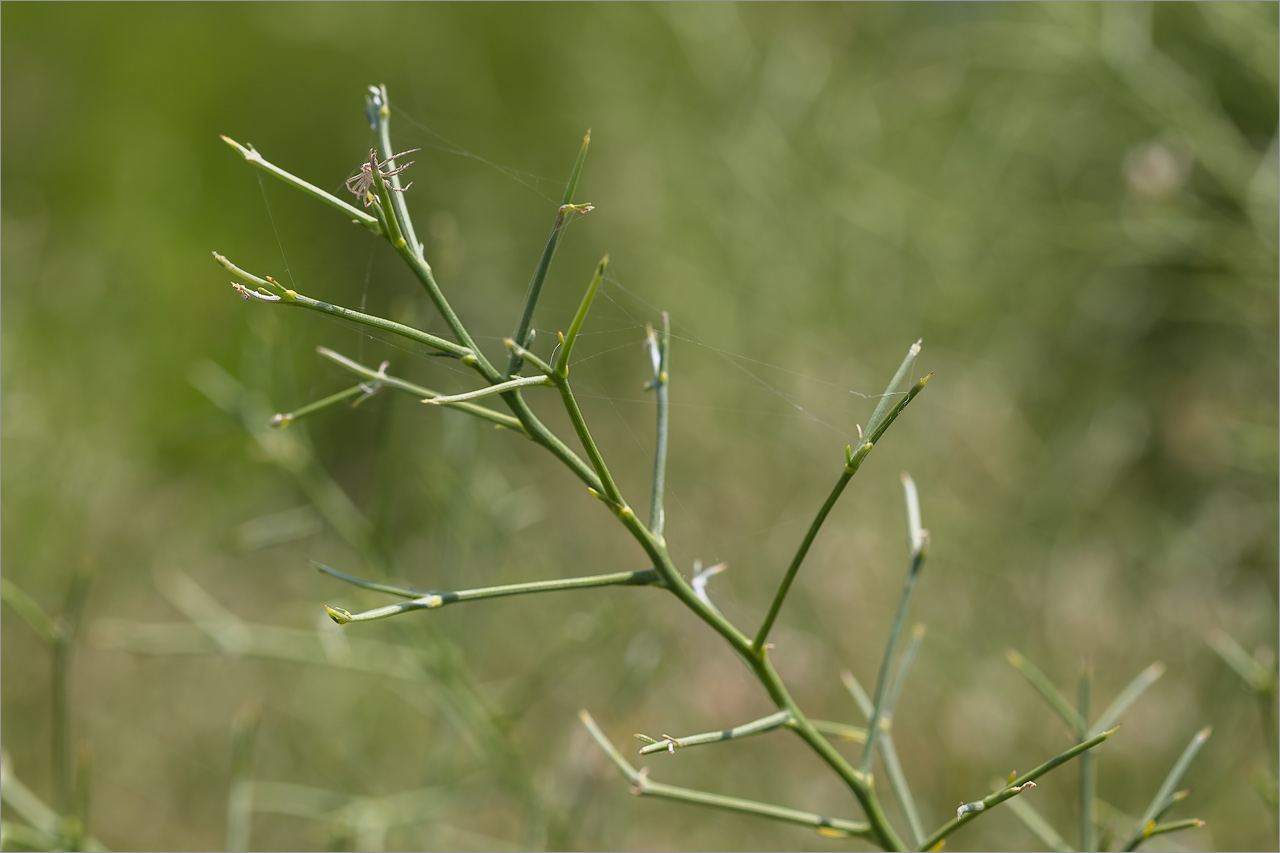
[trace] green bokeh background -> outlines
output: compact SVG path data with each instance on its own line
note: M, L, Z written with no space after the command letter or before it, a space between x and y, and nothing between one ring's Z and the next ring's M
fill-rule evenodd
M362 609L384 601L314 574L308 559L438 590L643 567L642 554L568 473L512 435L387 394L260 442L208 395L246 411L250 426L350 384L313 350L323 344L433 387L463 391L468 375L345 325L236 299L210 250L310 295L443 331L423 294L387 248L328 209L255 172L217 138L224 133L336 194L372 144L362 105L368 83L388 85L397 147L420 147L407 200L444 290L493 355L511 329L584 129L593 139L578 197L598 206L567 233L536 319L542 352L567 324L597 259L611 253L610 279L575 355L585 411L632 504L646 506L652 435L642 327L668 309L675 325L668 541L680 566L728 561L711 590L727 616L751 630L874 400L914 339L934 379L873 455L818 540L774 634L775 660L802 705L820 717L859 722L838 673L872 682L907 563L899 472L915 475L933 545L912 614L930 629L894 723L898 748L929 828L1014 769L1024 771L1071 744L1070 736L1003 658L1015 646L1072 696L1083 661L1092 662L1097 711L1154 659L1168 668L1099 753L1100 797L1125 815L1139 815L1193 732L1210 723L1215 731L1186 778L1195 793L1170 816L1208 820L1162 849L1277 849L1276 821L1253 782L1277 764L1254 701L1204 640L1223 628L1251 650L1277 637L1277 4L516 4L4 4L3 17L3 575L55 614L75 571L93 573L70 679L72 740L93 743L91 831L111 848L221 849L238 712L257 707L255 848L843 849L849 845L791 827L636 797L584 736L575 712L588 707L613 739L723 728L769 712L765 695L712 633L656 591L616 589L463 606L337 631L320 604ZM777 735L649 760L655 779L854 817L857 804L792 737ZM15 775L52 802L49 650L8 608L3 617L3 742ZM296 647L340 665L363 639L418 649L423 678L403 679L277 659ZM1003 809L948 839L949 849L1022 849L1038 842ZM1070 766L1043 780L1033 802L1073 842L1077 770ZM340 487L369 520L372 548L356 548L310 500ZM371 810L341 812L345 804L409 791L413 821L379 832ZM240 632L217 653L192 616L224 640L229 619L297 633ZM319 797L329 818L292 815Z

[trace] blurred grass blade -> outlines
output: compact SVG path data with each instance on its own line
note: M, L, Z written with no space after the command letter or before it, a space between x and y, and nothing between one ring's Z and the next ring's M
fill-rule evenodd
M56 644L61 633L56 623L33 598L6 577L0 577L0 600L14 610L36 633L43 640L51 646Z
M1006 652L1006 659L1037 691L1070 727L1075 732L1084 731L1087 726L1079 714L1043 673L1017 651L1011 649Z
M1158 661L1153 663L1137 675L1095 722L1092 727L1092 732L1097 732L1109 728L1116 723L1126 710L1140 697L1142 693L1163 675L1166 666Z
M258 733L261 716L259 705L251 701L242 705L233 722L232 741L232 771L227 800L226 851L247 851L251 849L251 837L254 791L253 777Z
M1246 651L1234 637L1219 629L1215 629L1207 635L1206 640L1209 645L1238 676L1257 693L1275 692L1277 680L1273 671L1268 669Z

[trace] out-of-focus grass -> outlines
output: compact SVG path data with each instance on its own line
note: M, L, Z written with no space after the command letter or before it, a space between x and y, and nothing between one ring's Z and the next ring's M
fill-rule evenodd
M1193 731L1216 727L1186 782L1197 789L1184 808L1210 825L1176 840L1194 849L1273 847L1276 824L1248 781L1263 736L1254 703L1203 638L1220 627L1251 649L1277 633L1277 6L1228 2L1202 5L153 5L6 5L3 10L2 473L3 573L53 611L77 565L96 566L85 620L179 621L151 577L181 569L242 620L314 632L322 602L360 604L306 567L308 557L351 568L359 557L309 511L299 490L187 378L203 358L221 365L274 410L290 410L347 382L312 352L323 343L462 390L447 368L323 320L242 304L208 256L213 248L321 298L431 325L428 305L383 247L314 203L256 175L217 139L225 132L335 193L370 147L360 103L367 83L389 85L397 144L421 148L408 198L441 281L472 328L509 334L583 129L594 137L579 195L598 208L567 234L534 325L546 333L565 327L596 259L609 250L611 279L575 354L593 428L626 491L644 492L651 448L651 402L641 400L643 323L669 309L675 330L668 542L682 563L728 561L716 603L752 626L873 400L863 400L918 336L934 379L821 536L775 633L777 664L815 715L855 720L838 672L872 679L905 564L897 474L909 468L919 485L933 551L913 612L931 628L895 718L895 742L929 827L1001 777L1070 743L1002 656L1014 644L1065 688L1090 657L1102 703L1157 657L1169 668L1098 755L1100 797L1138 814ZM494 769L434 703L375 678L262 660L134 656L86 645L73 672L74 736L95 742L93 833L110 847L220 847L237 708L261 701L257 778L371 797L443 786L473 794L424 824L390 830L390 847L520 847L529 836L503 782L522 773L563 821L551 844L609 849L819 847L830 842L778 827L631 798L577 730L575 709L586 704L619 743L633 731L698 731L738 723L768 709L731 654L659 598L625 589L461 607L421 617L453 642L520 756L519 769ZM641 567L580 487L528 446L447 413L388 398L308 424L316 455L369 518L405 582L439 588ZM854 811L846 795L780 735L656 764L665 780L843 814ZM3 619L3 740L17 774L37 792L49 792L47 654L19 619ZM324 824L264 814L253 825L256 846L325 844ZM958 847L1017 847L1035 842L1007 815L991 815L951 840ZM1071 839L1075 782L1070 769L1035 790L1037 808ZM347 638L414 642L397 627L364 626ZM548 529L548 508L569 506L582 528Z

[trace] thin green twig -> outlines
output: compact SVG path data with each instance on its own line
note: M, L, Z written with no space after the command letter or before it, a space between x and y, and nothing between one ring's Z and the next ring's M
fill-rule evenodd
M647 342L653 366L653 378L648 387L655 391L656 401L656 436L649 521L649 527L660 540L664 538L665 517L664 500L669 428L669 376L670 322L668 313L664 311L662 315L662 330L659 336L650 328L647 333Z
M658 573L651 569L574 578L568 578L512 584L449 592L428 592L417 598L398 604L373 609L355 614L340 608L325 606L326 613L338 624L373 621L416 610L431 610L455 603L490 598L616 585L652 585L660 579Z
M247 299L305 308L399 335L405 338L460 358L466 363L472 363L474 355L471 349L423 331L382 318L310 298L284 287L270 277L259 277L239 268L218 252L212 252L216 261L239 278L254 285L257 289L251 290L241 285L233 285Z
M1126 710L1156 681L1161 677L1165 670L1165 666L1162 662L1156 661L1147 667L1134 678L1092 725L1090 730L1091 734L1109 728L1116 723Z
M875 444L900 413L904 410L922 389L932 374L928 375L914 385L906 395L877 424L874 430L864 432L864 440L856 451L846 447L846 465L831 492L815 517L788 567L771 603L768 611L752 643L752 649L757 655L761 652L801 565L818 533L834 505Z
M548 272L561 236L567 213L576 213L583 215L594 209L591 204L575 205L572 201L590 143L589 129L584 138L556 215L552 229L527 290L525 299L517 326L512 338L525 347L529 346L529 333L534 313ZM512 350L508 359L507 376L516 375L521 370L521 357Z
M1165 811L1179 784L1196 755L1212 733L1212 726L1206 726L1194 735L1165 779L1142 817L1122 848L1127 851L1132 851L1144 840L1156 834L1156 819ZM1180 829L1203 824L1194 822L1189 825L1184 821L1176 828Z
M243 145L222 134L222 139L248 162L299 190L335 208L375 233L381 233L382 229L376 218L304 180L297 177L264 159L252 145Z
M1091 753L1084 753L1080 758L1079 792L1080 805L1081 849L1084 853L1093 853L1096 847L1096 827L1094 817L1094 803L1096 796L1097 774L1095 756ZM1078 702L1077 707L1082 726L1077 732L1077 737L1082 741L1089 737L1088 722L1090 710L1093 674L1091 665L1086 664L1082 670L1078 688Z
M633 785L632 792L637 795L647 795L762 817L812 828L827 837L873 837L872 828L868 823L827 817L810 812L659 783L649 779L647 769L637 770L608 740L588 712L582 710L579 715L590 736L617 768Z
M958 811L957 817L943 825L925 840L920 846L920 850L933 850L938 843L957 829L961 824L966 823L995 806L1026 790L1029 783L1075 757L1099 745L1113 734L1117 729L1111 729L1072 747L1029 772L1012 780L1002 788L979 801L964 804Z
M639 754L646 755L662 752L673 754L676 749L743 738L765 733L790 725L793 719L792 714L787 711L780 711L765 717L731 728L678 737L663 734L661 740L640 734L635 736L647 744L639 750Z
M1087 724L1080 716L1078 712L1039 669L1017 651L1011 649L1006 652L1006 659L1041 695L1052 708L1070 727L1072 731L1081 731L1087 728Z
M385 373L386 363L378 370L374 370L325 347L317 347L317 353L357 375L361 376L369 383L374 383L395 389L420 399L432 399L443 395L438 392ZM516 418L477 404L466 402L454 402L445 404L452 408L492 422L500 426L528 436L525 426Z

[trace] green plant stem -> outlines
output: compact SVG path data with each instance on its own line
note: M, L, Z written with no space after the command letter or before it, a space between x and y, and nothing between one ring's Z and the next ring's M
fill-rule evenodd
M752 643L752 649L757 654L761 652L800 566L828 515L848 484L878 440L901 412L906 408L928 381L930 374L919 381L890 411L877 426L875 431L869 433L856 452L846 449L846 465L839 479L813 521L793 558L773 599L769 609Z
M1081 731L1087 727L1086 721L1082 720L1078 712L1037 667L1015 650L1010 649L1006 653L1006 660L1037 690L1050 706L1070 727L1072 731Z
M639 754L646 755L662 752L674 753L676 749L743 738L769 732L790 724L792 718L790 712L781 711L767 716L732 728L684 736L678 738L665 735L659 740L646 736L636 735L647 744L639 750Z
M867 735L865 728L837 722L821 720L810 720L815 729L828 738L832 738L838 741L865 744Z
M1161 677L1165 669L1164 663L1157 661L1148 666L1134 678L1092 725L1089 733L1095 733L1110 727L1116 723L1123 714L1141 695L1148 688Z
M587 424L566 377L557 372L553 367L527 350L509 337L504 342L514 352L533 365L555 384L560 393L565 410L601 484L603 496L613 505L616 513L633 513L623 497L591 435Z
M965 815L949 821L937 830L920 844L919 850L932 850L941 841L957 829L960 825L971 821L991 808L1017 795L1026 783L1033 781L1073 758L1099 745L1117 730L1113 728L1067 750L1044 763L1028 773L1014 779L1001 789L972 805L981 804L981 808L973 808Z
M247 161L291 186L335 208L375 233L381 233L382 229L377 219L371 215L265 160L251 145L242 145L224 135L220 137Z
M519 377L472 391L456 394L424 398L422 402L430 404L445 404L456 403L498 395L529 387L553 385L553 381L547 377L541 376L534 377Z
M651 585L659 579L658 573L650 569L576 578L566 578L505 585L449 592L429 592L419 597L400 604L391 605L354 614L342 609L325 606L326 610L332 619L339 624L374 621L414 610L431 610L455 603L491 598L615 585Z
M260 709L254 702L244 704L237 714L233 724L232 739L232 769L227 801L226 851L250 851L254 790L253 774L260 717Z
M892 719L908 674L924 638L925 626L918 624L913 628L911 637L901 656L889 690L880 727L880 753L891 787L901 806L911 832L913 843L917 845L923 841L925 834L919 813L897 754L892 733Z
M473 350L426 332L376 316L366 314L311 298L285 288L273 279L259 277L239 268L218 252L213 252L214 259L233 274L257 287L260 292L266 291L276 298L269 301L279 304L304 308L337 317L369 327L389 332L459 358L468 364L474 356Z
M1097 845L1094 815L1094 803L1096 796L1096 765L1093 753L1086 753L1080 756L1080 798L1081 848L1082 853L1093 853ZM1092 667L1086 664L1081 675L1078 692L1078 712L1083 726L1076 731L1078 739L1082 741L1089 737L1088 718L1090 713L1092 674Z
M396 168L392 156L395 152L391 144L389 122L390 115L389 102L385 86L370 86L366 101L367 114L374 118L374 124L378 139L380 159L386 161L386 168L390 170ZM416 254L421 255L422 248L416 237L402 192L393 192L394 199L390 201L390 210L394 211L394 218L403 225L405 237L409 246ZM399 175L392 175L389 179L391 186L399 190L401 186Z
M585 213L591 210L591 205L573 205L572 201L590 143L590 130L586 134L556 214L553 227L528 288L519 321L512 338L523 346L529 346L528 336L534 313L563 229L566 213L572 212ZM509 355L507 375L515 375L521 370L521 357L513 351Z
M270 418L269 425L278 428L284 428L299 420L335 407L354 399L353 407L361 400L376 392L376 387L358 384L286 413L279 413Z
M1212 726L1206 726L1194 735L1165 779L1145 812L1123 847L1127 851L1134 850L1140 842L1154 834L1156 818L1163 812L1197 753L1212 733ZM1188 827L1179 825L1179 829Z
M443 396L438 392L387 374L382 369L374 370L325 347L317 347L317 353L372 383L386 386L421 399ZM492 422L503 427L528 436L525 426L516 418L480 405L464 402L445 403L452 408Z
M1030 831L1048 848L1056 853L1072 853L1073 849L1067 842L1037 810L1030 803L1026 798L1016 797L1007 801L1008 807L1012 810L1019 821ZM998 780L991 784L998 790L1005 786Z
M656 435L649 523L649 527L659 539L664 539L665 514L664 505L665 477L668 449L669 415L669 375L670 323L668 312L662 313L662 331L656 342L656 368L651 387L655 390L656 404ZM649 346L655 346L651 332Z
M868 722L868 740L861 759L860 770L870 776L872 772L877 739L879 735L881 719L886 712L893 664L915 586L918 580L925 557L925 551L918 551L912 555L910 567L882 659L871 716Z
M1156 836L1184 830L1203 827L1206 822L1201 819L1193 818L1161 824L1152 825L1145 833L1143 837L1139 842ZM1125 851L1136 849L1136 844L1132 847L1126 847Z
M826 835L842 837L874 837L869 823L826 817L813 813L739 798L720 795L654 782L648 778L647 770L637 770L608 740L588 712L584 710L578 715L592 738L620 772L632 783L634 794L652 796L758 816L813 828Z

